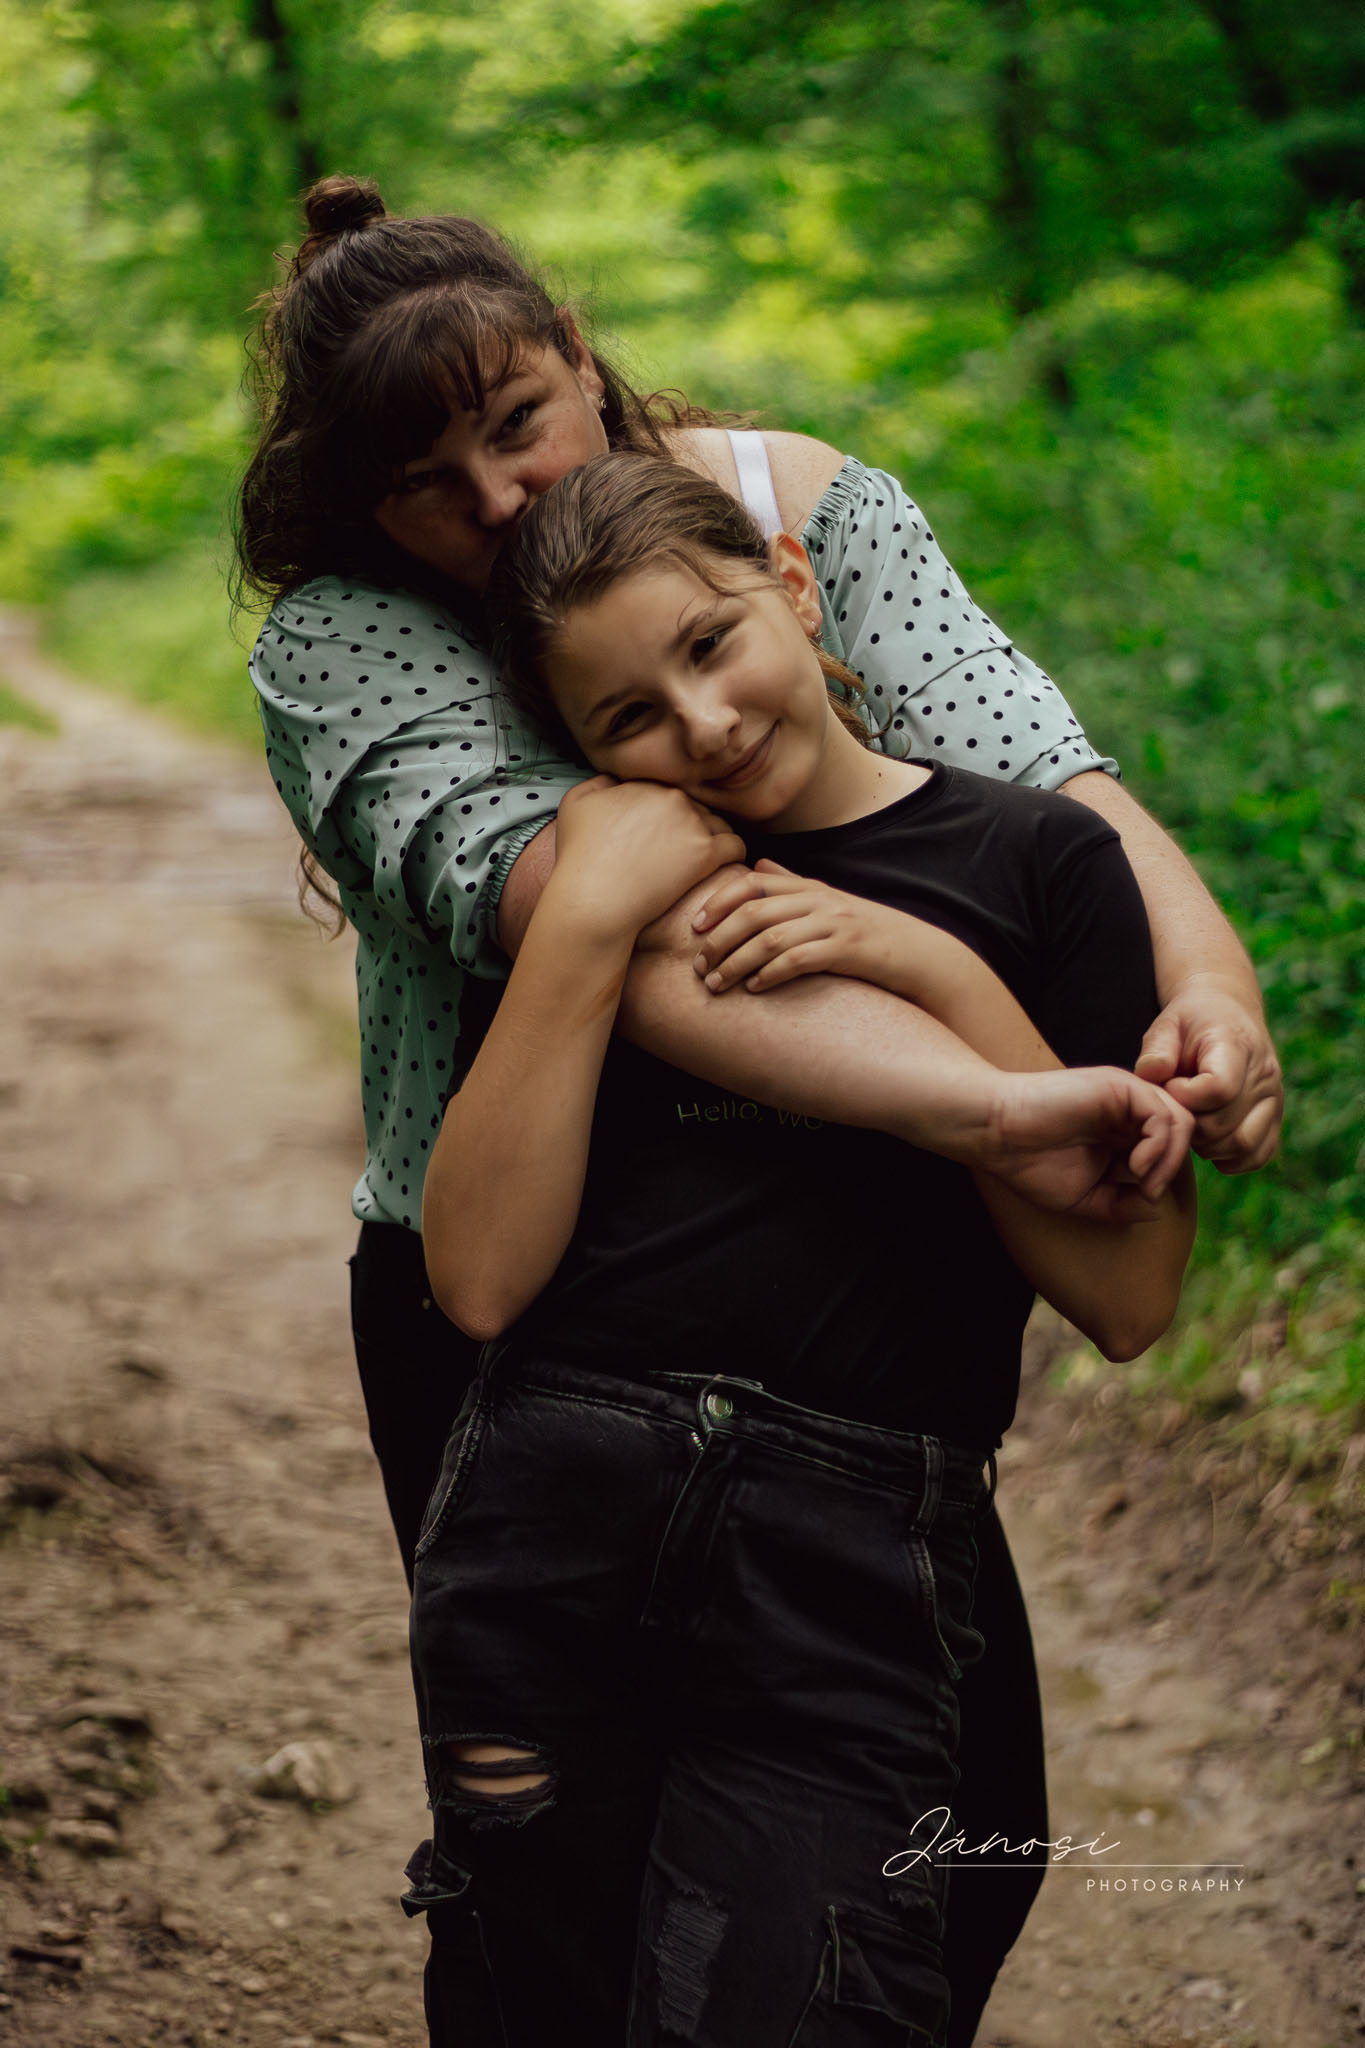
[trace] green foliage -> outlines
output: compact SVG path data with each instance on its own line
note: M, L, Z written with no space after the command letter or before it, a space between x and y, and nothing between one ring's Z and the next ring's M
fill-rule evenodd
M33 731L50 734L58 730L57 721L0 679L0 725L16 725Z
M255 719L219 586L224 516L250 431L237 391L250 303L273 280L272 250L297 239L297 189L322 169L374 174L397 209L471 212L499 222L630 339L634 377L819 434L903 475L981 600L1055 673L1133 788L1181 838L1235 918L1258 965L1290 1080L1289 1135L1281 1164L1244 1182L1204 1175L1206 1300L1169 1355L1177 1375L1220 1338L1217 1303L1278 1299L1274 1275L1318 1246L1300 1327L1324 1334L1304 1368L1340 1407L1362 1399L1358 1305L1364 1221L1365 732L1361 729L1365 316L1365 16L1353 0L1112 0L942 0L911 10L887 0L593 0L471 0L457 12L422 0L0 0L0 124L8 190L0 243L0 594L49 606L53 644L74 667L256 744Z

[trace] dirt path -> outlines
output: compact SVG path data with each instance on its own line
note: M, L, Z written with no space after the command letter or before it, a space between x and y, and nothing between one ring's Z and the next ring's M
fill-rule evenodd
M0 1442L0 1778L10 1802L0 1816L0 2039L46 2048L146 2044L419 2044L422 1935L394 1906L399 1871L426 1823L406 1667L404 1588L364 1430L345 1323L346 1195L360 1160L347 951L320 945L293 906L291 839L261 768L56 676L13 629L0 639L0 672L60 720L57 738L0 728L0 973L0 1271L6 1399ZM1359 1810L1318 1731L1344 1683L1337 1667L1309 1676L1291 1605L1283 1644L1222 1580L1219 1544L1186 1518L1092 1513L1108 1480L1041 1402L1006 1469L1005 1504L1032 1595L1048 1683L1056 1827L1083 1841L1104 1830L1123 1862L1235 1866L1241 1891L1125 1893L1092 1889L1090 1868L1058 1869L982 2031L995 2048L1093 2042L1327 2048L1360 2039ZM264 1798L250 1778L289 1745L301 1798Z

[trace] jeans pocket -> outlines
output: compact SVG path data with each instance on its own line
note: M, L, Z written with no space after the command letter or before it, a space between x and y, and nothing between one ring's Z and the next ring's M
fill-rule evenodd
M940 2048L946 2037L950 2000L949 1984L942 1967L942 1886L922 1885L911 1895L904 1920L895 1921L857 1909L830 1907L827 1917L827 1937L816 1981L789 2048Z
M414 1555L420 1561L430 1550L448 1524L466 1488L487 1420L487 1411L479 1397L479 1389L476 1381L452 1427L443 1458L441 1471L425 1512Z
M984 1648L984 1637L970 1624L976 1571L976 1549L970 1518L965 1511L955 1516L942 1509L930 1533L915 1527L906 1532L908 1562L926 1630L938 1651L944 1672L953 1682L960 1679L965 1668L978 1660Z

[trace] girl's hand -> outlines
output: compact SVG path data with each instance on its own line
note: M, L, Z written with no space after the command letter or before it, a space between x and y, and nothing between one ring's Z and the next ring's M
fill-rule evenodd
M751 871L730 879L708 899L693 921L696 932L705 934L693 965L713 992L720 993L743 981L750 992L760 992L812 973L841 973L871 980L870 966L887 914L885 907L797 875L764 858Z
M1161 1088L1117 1068L1081 1068L1002 1076L988 1156L980 1164L1038 1206L1110 1222L1134 1223L1152 1217L1154 1205L1171 1185L1186 1157L1194 1127L1193 1116Z
M651 782L623 782L601 774L576 786L566 794L558 812L556 866L546 890L578 924L597 937L629 940L719 867L744 859L744 845L723 820L675 788Z

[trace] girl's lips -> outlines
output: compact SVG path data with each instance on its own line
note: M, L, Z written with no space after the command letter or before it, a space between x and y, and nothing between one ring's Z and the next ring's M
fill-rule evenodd
M705 786L711 789L729 791L748 783L764 770L776 728L775 722L757 743L744 754L731 770L722 776L707 779Z

